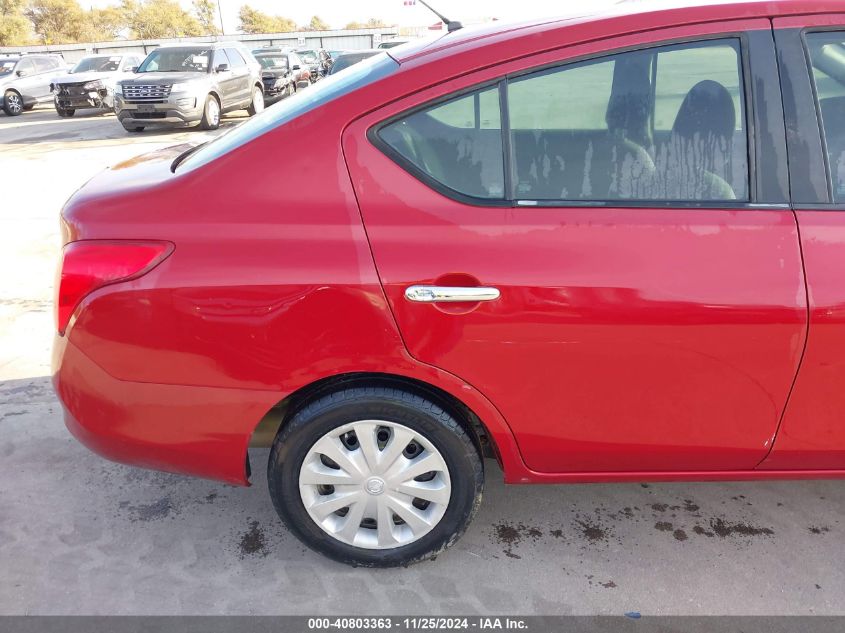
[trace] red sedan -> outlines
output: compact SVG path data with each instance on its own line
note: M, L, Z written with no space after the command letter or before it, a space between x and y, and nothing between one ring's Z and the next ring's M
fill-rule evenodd
M509 483L845 477L845 20L841 0L774 0L649 9L647 4L624 4L603 15L456 31L435 40L391 49L342 72L197 149L176 148L120 164L82 187L63 209L64 248L58 296L53 376L71 432L94 451L116 461L244 485L249 483L248 447L267 434L273 439L267 474L274 505L291 530L312 547L338 560L371 567L404 564L432 556L455 541L477 511L483 486L483 455L495 456Z

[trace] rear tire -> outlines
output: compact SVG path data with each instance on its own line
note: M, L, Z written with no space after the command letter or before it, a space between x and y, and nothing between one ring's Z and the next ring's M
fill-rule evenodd
M212 95L207 95L200 124L200 128L203 130L215 130L219 128L220 120L220 105L216 98Z
M253 116L263 111L265 106L264 101L263 89L256 86L253 89L251 102L247 109L249 116Z
M335 560L355 566L378 567L404 566L434 557L457 541L477 512L484 484L483 463L473 439L452 415L424 398L392 387L355 387L325 395L296 412L279 432L273 444L268 465L268 483L274 506L287 527L309 547ZM326 500L340 503L326 514L319 504ZM320 483L324 477L335 485Z
M22 98L20 94L13 90L9 90L4 94L3 103L3 109L7 116L19 116L24 111L24 106Z

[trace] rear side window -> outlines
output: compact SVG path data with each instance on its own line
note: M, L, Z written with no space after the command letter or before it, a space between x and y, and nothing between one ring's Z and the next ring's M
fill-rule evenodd
M507 78L498 85L411 113L382 127L377 134L392 154L415 173L466 196L488 200L605 202L638 201L717 202L749 199L748 147L741 53L739 39L724 39L640 50L573 63ZM507 101L507 120L503 122L499 111L500 91ZM502 148L510 145L510 153L503 158ZM503 190L509 179L511 191Z
M379 137L396 154L412 165L418 173L460 194L483 199L504 199L504 163L498 86L493 86L421 110L383 127L379 132Z
M821 115L834 201L838 203L845 203L845 32L830 32L828 33L812 33L807 35L807 43L812 65L819 111Z

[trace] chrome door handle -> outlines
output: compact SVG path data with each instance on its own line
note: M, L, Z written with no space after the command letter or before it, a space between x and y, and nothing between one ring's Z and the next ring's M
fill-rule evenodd
M497 300L500 296L500 292L497 288L489 287L462 287L440 286L414 285L405 289L405 298L410 301L427 303L446 302L476 302Z

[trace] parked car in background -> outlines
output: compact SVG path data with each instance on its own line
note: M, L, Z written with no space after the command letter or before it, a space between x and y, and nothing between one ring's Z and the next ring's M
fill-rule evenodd
M293 95L298 89L307 87L311 84L310 69L301 61L296 53L290 52L258 52L255 57L262 67L261 77L263 82L265 103L270 104L284 97Z
M307 48L302 48L295 51L303 62L309 67L311 75L312 82L315 82L327 75L332 63L332 59L328 52L322 48L311 49Z
M40 103L46 103L52 100L51 82L54 76L63 69L64 61L61 56L49 54L29 54L22 56L6 56L0 55L0 94L2 94L2 107L7 116L16 116Z
M127 131L138 132L151 125L178 127L200 126L205 131L219 127L221 113L245 109L252 115L264 110L264 88L261 77L261 66L246 48L230 41L209 44L164 46L151 52L138 67L132 78L118 81L115 90L115 111L120 122Z
M480 506L486 456L497 459L507 483L620 482L845 478L845 125L845 19L841 0L671 3L625 3L587 17L477 26L371 57L198 148L166 151L107 170L77 192L62 210L65 245L58 294L53 378L69 429L90 448L117 461L247 485L250 438L275 437L267 466L270 496L289 529L311 547L342 562L370 566L404 565L435 556L458 539Z
M357 63L382 52L384 52L377 49L367 49L363 50L349 51L340 55L336 58L333 58L333 62L328 75L333 75Z
M141 57L134 55L91 55L83 58L74 66L68 74L55 77L51 83L56 111L60 117L72 117L77 109L98 108L111 110L114 106L114 89L117 80L131 74L141 62Z

